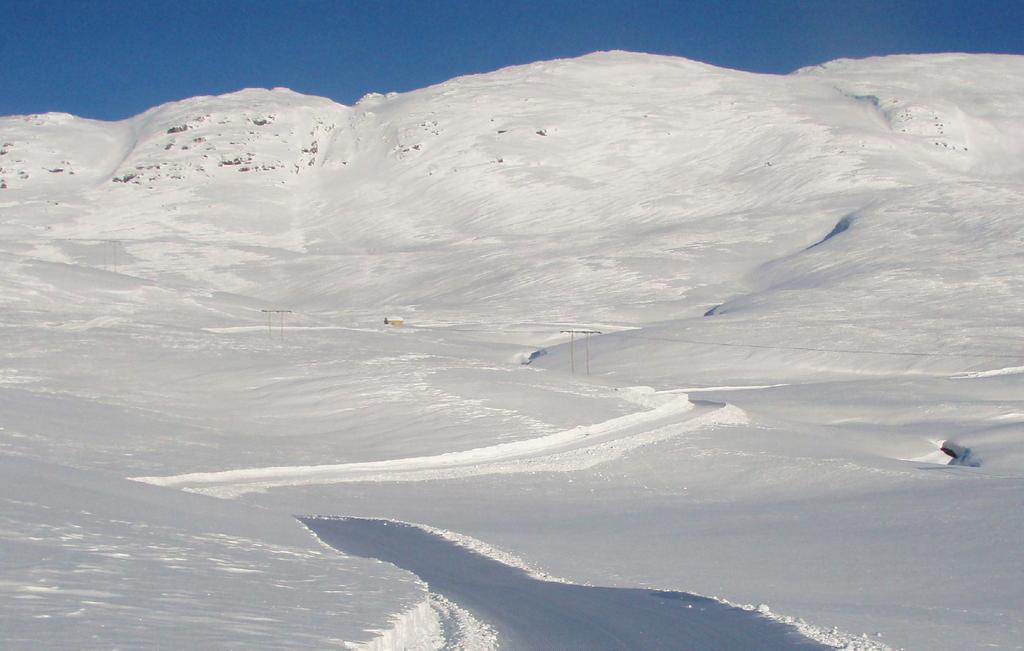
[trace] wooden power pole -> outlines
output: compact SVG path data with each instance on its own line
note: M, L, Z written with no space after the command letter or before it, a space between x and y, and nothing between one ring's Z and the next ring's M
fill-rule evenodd
M267 315L268 336L272 337L272 327L273 315L276 314L280 316L280 337L283 341L284 324L285 314L292 313L292 310L276 310L264 309L260 311Z
M570 353L571 373L575 374L575 335L580 334L585 335L586 347L586 365L586 374L590 376L590 366L589 362L590 356L590 345L589 347L590 336L596 334L602 334L602 331L592 330L568 329L559 332L563 334L570 333Z

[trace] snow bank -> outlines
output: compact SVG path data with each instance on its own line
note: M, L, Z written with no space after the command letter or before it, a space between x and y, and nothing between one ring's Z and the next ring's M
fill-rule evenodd
M984 371L968 372L954 375L953 378L958 379L967 379L976 378L995 377L1007 375L1013 375L1024 374L1024 366L1019 366L1015 367L1008 367Z
M532 472L539 470L569 471L592 466L620 456L628 450L695 427L722 422L730 422L742 417L734 408L724 415L699 415L692 424L682 422L690 411L703 412L709 408L697 409L685 394L655 401L656 405L647 411L622 416L589 426L581 426L545 437L433 456L362 463L319 466L255 468L208 473L196 473L167 477L137 477L132 480L163 486L180 487L186 490L222 497L232 497L277 486L292 486L359 481L420 481L495 473ZM666 421L681 421L668 428L654 425ZM648 405L652 399L645 397L642 402Z
M393 627L382 631L375 631L379 635L369 642L358 644L348 643L348 648L360 651L431 651L442 648L444 643L439 615L432 598L428 598L407 611L395 617Z

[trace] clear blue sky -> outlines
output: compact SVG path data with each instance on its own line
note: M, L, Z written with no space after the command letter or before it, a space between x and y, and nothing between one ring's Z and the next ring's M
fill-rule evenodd
M350 104L366 93L411 90L464 74L489 71L509 65L615 49L677 55L737 69L779 73L841 57L942 51L1024 53L1024 0L805 0L749 0L682 2L650 0L558 0L538 1L450 0L176 0L0 0L0 115L60 111L96 118L120 119L167 101L203 94L216 94L254 86L283 86Z

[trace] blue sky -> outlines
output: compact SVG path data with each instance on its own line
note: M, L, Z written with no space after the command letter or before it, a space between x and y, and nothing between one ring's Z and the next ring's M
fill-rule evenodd
M580 55L597 50L620 49L676 55L743 70L779 73L837 58L882 54L950 51L1024 53L1024 0L884 0L751 0L680 2L649 0L506 1L276 0L132 0L0 0L0 115L60 111L101 119L120 119L167 101L203 94L216 94L254 86L283 86L350 104L366 93L411 90L461 75L539 60Z

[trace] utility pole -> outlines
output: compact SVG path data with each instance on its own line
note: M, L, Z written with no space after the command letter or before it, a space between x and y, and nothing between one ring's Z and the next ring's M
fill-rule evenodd
M280 316L280 338L283 340L285 314L292 313L292 310L276 310L264 309L260 311L267 315L268 336L272 337L272 327L273 315L276 314Z
M108 240L102 240L105 246L104 263L104 267L106 268L107 256L108 252L112 261L112 267L114 272L117 273L118 267L118 252L121 246L121 240L112 239Z
M591 334L595 333L600 334L599 332L595 331L588 331L585 333L586 337L586 373L588 377L590 374L590 366L589 362L590 358L590 347L589 343Z
M590 356L590 345L589 347L590 336L596 334L602 334L602 331L590 330L568 329L559 332L563 334L570 333L570 350L571 372L573 375L575 372L575 357L574 353L575 347L575 334L581 334L585 335L586 347L586 374L590 376L590 366L589 362Z

